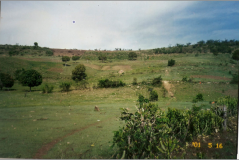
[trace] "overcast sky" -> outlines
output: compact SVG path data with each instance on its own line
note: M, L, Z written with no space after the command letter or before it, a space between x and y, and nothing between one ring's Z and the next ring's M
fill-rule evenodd
M210 39L219 40L232 39L239 40L239 1L174 1L100 1L6 1L2 1L1 10L0 44L6 44L33 45L34 42L38 42L39 46L44 47L73 49L71 48L84 49L103 49L112 50L116 48L135 49L149 49L163 47L167 47L170 43L173 47L176 43L185 44L189 42L195 43L201 40L206 40Z

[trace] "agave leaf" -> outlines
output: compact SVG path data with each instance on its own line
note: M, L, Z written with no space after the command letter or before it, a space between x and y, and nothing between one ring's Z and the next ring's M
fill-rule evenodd
M163 150L166 151L165 147L162 142L160 137L160 143Z
M157 148L160 152L165 153L166 153L166 152L162 150L157 146Z
M123 154L121 158L122 159L126 158L125 157L125 151L124 149Z

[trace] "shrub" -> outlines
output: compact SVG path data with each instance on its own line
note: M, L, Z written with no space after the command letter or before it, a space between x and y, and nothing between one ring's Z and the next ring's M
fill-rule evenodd
M150 96L149 100L152 101L158 101L158 95L156 91L152 91L151 93L150 91Z
M109 87L113 88L123 86L125 86L125 83L120 80L116 81L114 81L107 79L101 79L103 80L99 80L98 85L100 88L111 88Z
M12 56L20 54L19 53L19 51L12 49L9 51L9 56Z
M97 58L100 60L102 60L102 64L106 59L107 61L107 59L106 55L101 55Z
M71 84L70 82L62 82L60 86L59 86L62 90L63 91L69 92L68 91L70 90Z
M197 53L196 52L195 57L198 57L199 55L199 53Z
M146 85L147 83L144 79L141 83L141 84Z
M187 76L184 76L182 79L183 82L187 82L188 81Z
M11 88L14 84L14 80L12 76L6 73L0 73L0 79L1 83L0 81L1 85L0 83L1 86L0 87L2 91L2 87Z
M53 51L49 50L46 51L46 56L53 56Z
M196 95L196 99L199 101L203 101L203 95L200 93Z
M125 126L114 132L113 141L113 145L112 146L117 145L119 149L116 158L121 158L121 154L123 159L159 159L172 158L172 154L175 148L185 150L178 144L179 140L185 144L185 140L189 141L201 134L209 135L215 131L215 129L222 129L222 123L223 119L211 111L202 111L201 108L203 107L198 107L194 106L190 111L186 111L175 109L168 108L168 112L166 113L160 110L157 105L149 103L140 106L135 113L129 113L127 109L121 108L122 112L121 113L120 119L125 121ZM143 100L143 96L141 96L141 100Z
M80 59L80 56L72 56L72 60L74 60L75 61Z
M136 85L137 85L137 78L133 78L133 83L131 84Z
M87 89L87 85L89 84L87 80L84 80L80 81L78 84L77 82L77 87L80 89Z
M168 60L168 66L173 66L175 64L175 60L171 59L172 60Z
M130 60L134 60L137 59L137 54L134 52L130 52L128 55L128 59Z
M42 93L52 93L52 92L54 88L54 86L47 84L46 84L42 87L41 91L42 89Z
M152 84L152 85L156 85L161 86L162 84L162 80L161 75L158 77L153 79Z
M239 60L239 50L237 50L235 51L234 52L232 56L232 59L237 60Z

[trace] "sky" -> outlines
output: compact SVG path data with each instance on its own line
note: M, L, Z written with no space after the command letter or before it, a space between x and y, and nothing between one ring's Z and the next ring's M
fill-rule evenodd
M117 48L138 50L139 48L144 49L149 49L173 46L177 44L196 43L201 40L205 41L210 39L217 40L234 39L239 41L239 1L1 1L1 8L0 37L0 44L6 44L33 45L37 41L39 46L43 47L67 49L80 49L89 50L87 49L113 50Z

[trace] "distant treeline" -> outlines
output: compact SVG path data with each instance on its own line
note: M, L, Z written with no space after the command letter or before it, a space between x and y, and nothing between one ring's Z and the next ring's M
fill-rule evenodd
M161 48L157 48L153 49L153 52L156 54L161 54L180 53L232 53L233 50L237 48L239 48L239 41L237 40L226 40L222 41L218 40L209 40L205 41L201 40L195 44L188 43L184 45L185 44L177 44L174 46L170 46L167 48L163 47Z

